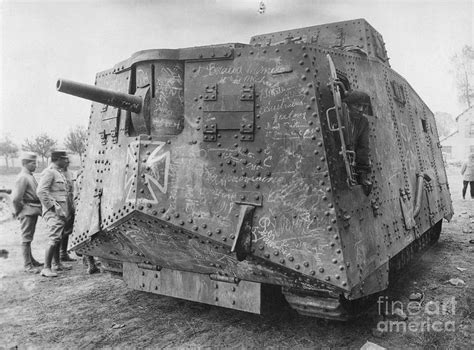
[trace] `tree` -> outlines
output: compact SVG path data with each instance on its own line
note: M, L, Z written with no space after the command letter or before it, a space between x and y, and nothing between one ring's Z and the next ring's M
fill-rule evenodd
M7 136L5 134L0 141L0 154L4 157L7 170L9 167L9 161L7 160L11 159L16 156L16 155L18 151L18 146L14 144L12 140Z
M64 144L66 148L70 150L70 151L79 155L81 161L82 163L82 156L86 149L87 132L85 128L81 126L76 126L75 128L70 130L64 140Z
M53 139L45 133L43 133L31 140L27 138L22 146L22 150L34 152L41 156L43 166L45 163L45 159L49 156L52 149L57 143L57 141Z
M472 46L466 45L462 49L460 53L454 55L451 59L453 67L453 71L457 89L458 89L458 98L461 103L466 103L469 109L474 103L474 50Z

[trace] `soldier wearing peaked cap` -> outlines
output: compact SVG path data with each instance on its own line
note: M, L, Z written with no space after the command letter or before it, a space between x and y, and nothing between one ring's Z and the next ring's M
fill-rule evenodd
M70 219L73 209L70 202L70 190L66 171L69 161L67 152L63 151L52 151L51 156L51 164L43 172L37 189L37 193L43 208L43 217L47 224L48 228L49 244L45 252L45 263L41 275L47 277L56 277L57 273L51 270L54 258L54 264L53 266L56 271L60 271L71 268L61 264L59 256L60 243L66 225Z
M41 203L36 193L37 187L37 182L33 175L36 168L37 157L35 153L29 152L23 152L20 157L22 164L22 168L16 179L13 194L13 200L14 214L20 222L22 237L22 253L24 264L24 268L25 272L34 273L40 272L35 268L44 265L36 261L32 255L31 248L31 244L33 240L38 217L41 213Z

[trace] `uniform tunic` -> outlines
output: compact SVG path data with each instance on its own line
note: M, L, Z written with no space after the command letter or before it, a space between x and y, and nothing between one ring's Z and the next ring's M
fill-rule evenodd
M364 115L352 110L346 110L346 113L342 114L345 116L349 115L350 117L343 121L345 127L344 130L345 139L347 144L347 149L355 152L355 169L357 173L371 173L371 165L369 157L369 123L367 119Z
M37 188L37 184L36 180L30 171L25 168L23 168L16 178L12 201L14 208L14 214L19 218L22 235L22 243L27 243L32 242L34 235L38 217L41 213L41 204L36 192Z
M71 208L69 200L68 182L64 171L55 164L53 163L43 171L37 190L37 193L43 207L43 217L47 224L49 231L48 235L50 245L54 245L60 242L65 226L71 214Z
M474 181L474 161L468 161L463 164L461 169L461 173L463 176L463 181L472 182Z

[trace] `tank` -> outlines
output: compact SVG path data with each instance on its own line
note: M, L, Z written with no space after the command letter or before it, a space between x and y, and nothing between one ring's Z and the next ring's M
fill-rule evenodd
M122 279L129 288L260 314L274 305L280 294L301 314L344 321L357 313L367 300L388 288L393 276L419 253L439 239L443 218L451 219L453 212L447 179L433 113L404 78L391 69L382 36L363 19L358 19L254 36L248 44L234 43L199 47L140 51L110 69L97 74L95 85L78 84L63 80L58 81L57 90L92 100L86 155L78 185L76 216L69 248L81 254L99 257L105 270ZM369 128L370 192L365 192L354 169L353 152L347 147L346 130L347 109L341 95L341 82L349 89L362 91L369 95L371 103L364 108Z

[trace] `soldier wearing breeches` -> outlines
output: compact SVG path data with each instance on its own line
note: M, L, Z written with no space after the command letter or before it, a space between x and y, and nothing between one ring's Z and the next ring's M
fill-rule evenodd
M44 265L34 259L31 252L31 244L33 240L38 217L41 213L41 203L36 193L37 187L37 182L33 175L36 168L37 155L31 152L24 152L20 158L22 162L22 170L18 175L16 181L12 200L14 208L14 214L20 222L22 237L22 253L24 264L24 272L36 273L40 272L35 268Z
M52 164L44 170L37 189L37 193L43 208L43 217L47 224L49 241L45 253L45 263L41 275L47 277L55 277L58 275L50 269L54 258L54 267L57 272L67 268L60 263L59 256L60 243L64 230L65 226L72 214L72 209L69 197L68 182L65 174L65 170L68 164L68 157L66 151L52 151L51 156Z

